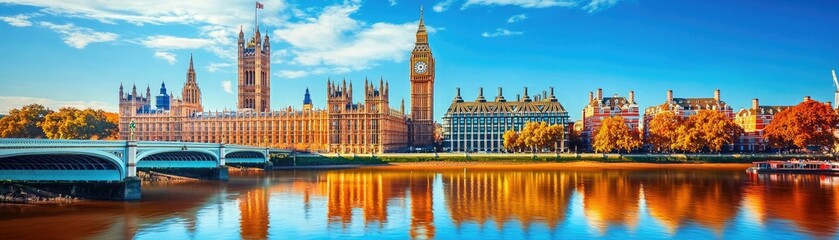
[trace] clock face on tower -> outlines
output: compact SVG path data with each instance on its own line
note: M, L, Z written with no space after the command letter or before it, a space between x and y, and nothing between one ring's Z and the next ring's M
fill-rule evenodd
M414 64L414 71L418 74L424 74L427 70L427 65L426 63L422 61L419 61Z

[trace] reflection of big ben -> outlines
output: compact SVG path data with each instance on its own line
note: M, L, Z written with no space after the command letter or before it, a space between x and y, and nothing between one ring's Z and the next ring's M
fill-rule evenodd
M412 145L419 147L431 146L434 136L433 115L433 94L435 75L435 62L428 43L428 36L424 24L422 7L419 25L416 35L416 43L411 55L410 65L411 97L411 111Z

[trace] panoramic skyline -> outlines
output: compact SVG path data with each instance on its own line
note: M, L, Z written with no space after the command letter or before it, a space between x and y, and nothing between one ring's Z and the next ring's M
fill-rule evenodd
M829 70L839 67L839 50L831 40L839 37L835 28L837 21L829 12L839 4L827 1L754 3L707 1L700 5L651 0L533 1L472 0L462 1L261 1L265 8L259 11L259 28L272 39L272 108L302 107L303 93L309 87L315 107L324 108L326 78L351 81L360 86L365 78L389 80L391 87L391 107L398 107L399 99L409 100L409 60L419 15L420 5L424 5L430 45L437 60L434 119L439 120L455 96L455 87L460 87L464 100L475 100L479 87L485 87L485 97L495 96L497 86L505 87L505 96L510 100L526 85L533 95L554 85L559 99L573 120L577 120L590 92L602 87L606 96L634 91L641 109L664 102L666 89L673 89L675 97L712 97L714 89L722 89L722 98L736 110L751 106L751 98L759 98L764 105L795 105L807 94L820 101L832 101L834 89ZM41 103L53 108L66 104L116 110L119 83L129 88L136 82L139 92L149 85L156 94L161 82L178 95L185 82L190 53L194 55L198 83L202 90L205 110L236 109L236 37L241 25L247 37L253 36L253 1L119 3L103 5L92 1L2 1L0 31L5 37L0 47L6 55L0 69L4 74L0 81L0 114L29 103Z

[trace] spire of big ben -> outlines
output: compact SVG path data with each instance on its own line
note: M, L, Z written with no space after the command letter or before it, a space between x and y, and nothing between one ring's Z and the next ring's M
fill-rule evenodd
M416 34L416 43L417 45L426 44L428 43L427 39L427 35L426 28L424 24L424 11L422 6L421 5L420 14L420 18L419 23L418 30Z

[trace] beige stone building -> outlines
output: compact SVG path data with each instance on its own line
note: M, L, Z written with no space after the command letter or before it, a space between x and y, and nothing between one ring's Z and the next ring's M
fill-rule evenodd
M422 146L433 142L433 97L434 61L427 43L427 35L421 15L417 33L417 43L411 58L412 102L415 106L412 118L405 114L404 100L398 110L390 107L389 84L381 78L377 86L366 79L362 90L363 102L353 102L353 84L344 80L340 85L328 79L326 87L327 96L326 109L315 109L307 88L301 108L288 107L274 111L270 107L270 44L268 35L262 37L258 29L249 41L245 41L244 34L240 29L238 45L238 110L204 111L201 94L191 56L186 80L180 98L167 91L165 85L161 85L160 94L156 96L156 108L152 109L151 90L147 87L145 96L138 94L135 85L130 93L125 93L120 85L119 121L120 138L155 141L215 142L290 149L317 152L356 153L381 153L407 150L411 139ZM409 125L419 136L410 138ZM131 121L136 126L133 131L129 128Z

